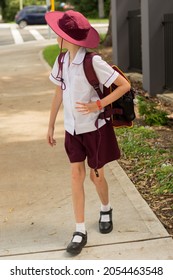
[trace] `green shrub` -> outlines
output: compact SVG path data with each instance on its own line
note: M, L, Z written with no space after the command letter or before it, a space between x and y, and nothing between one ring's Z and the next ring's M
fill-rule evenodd
M98 0L94 0L90 1L86 0L71 0L70 2L73 6L74 4L75 10L76 10L82 13L87 17L92 18L98 18ZM104 0L104 6L105 18L107 18L109 17L110 7L110 0Z
M7 3L5 9L3 11L3 20L6 22L14 21L14 19L16 14L19 10L19 0L18 2L15 0L10 0L12 1L7 1Z
M158 109L157 108L157 104L154 102L150 100L146 100L144 97L140 96L138 98L138 108L140 116L144 117L146 124L151 126L154 125L158 126L162 125L166 125L168 123L168 119L167 114L165 111Z

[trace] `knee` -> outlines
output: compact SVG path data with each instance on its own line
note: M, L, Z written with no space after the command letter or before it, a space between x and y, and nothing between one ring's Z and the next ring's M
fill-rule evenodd
M84 170L80 168L73 168L72 171L71 176L72 174L72 180L75 181L80 182L84 180L85 176L85 170Z
M94 184L95 180L95 175L91 170L90 175L90 179Z
M97 177L94 171L95 170L91 170L90 174L90 178L92 182L96 185L101 185L104 181L105 179L102 173L100 174L99 172L99 177Z

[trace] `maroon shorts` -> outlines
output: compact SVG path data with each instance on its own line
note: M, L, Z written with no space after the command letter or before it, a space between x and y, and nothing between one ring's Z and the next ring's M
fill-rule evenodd
M102 167L107 163L120 158L120 152L114 131L114 130L110 122L108 122L99 129L95 131L90 132L77 135L71 135L66 130L65 139L65 148L68 156L71 163L80 162L84 161L87 157L88 166L94 169L98 169Z

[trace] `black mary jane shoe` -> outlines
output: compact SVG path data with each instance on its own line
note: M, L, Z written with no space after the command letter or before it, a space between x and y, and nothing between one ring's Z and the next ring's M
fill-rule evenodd
M99 229L102 234L110 233L111 232L113 228L112 217L112 209L109 209L111 210L105 212L101 211L100 214L99 225ZM104 215L109 215L109 221L107 222L103 222L102 223L101 218Z
M85 245L86 245L87 241L87 234L88 233L84 234L80 232L74 232L73 235L72 239L68 246L67 247L66 251L71 254L74 255L76 255L80 253ZM75 236L77 235L82 237L82 238L81 242L74 242L72 241L74 237Z

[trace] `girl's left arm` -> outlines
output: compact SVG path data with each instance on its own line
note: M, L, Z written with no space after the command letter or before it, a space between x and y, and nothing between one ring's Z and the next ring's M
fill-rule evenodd
M117 100L127 92L130 90L131 86L130 84L123 76L119 75L114 82L114 84L118 87L108 95L102 99L100 101L102 108L105 107L113 102Z
M125 94L125 93L129 91L131 87L130 83L123 77L123 76L119 75L118 76L114 82L114 84L118 87L108 95L102 99L100 100L100 104L102 108L103 108L115 101ZM80 112L84 114L86 114L100 110L96 102L92 102L86 103L77 102L76 109Z

